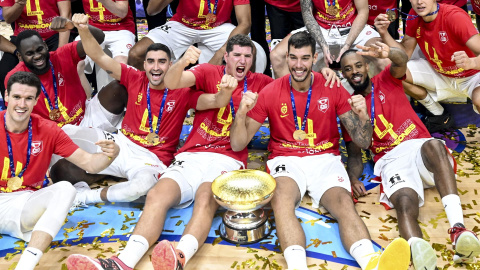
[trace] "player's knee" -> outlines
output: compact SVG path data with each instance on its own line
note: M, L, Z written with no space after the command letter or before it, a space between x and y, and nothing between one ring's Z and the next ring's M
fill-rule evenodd
M142 171L142 172L137 173L134 178L130 182L129 180L128 191L127 189L128 194L126 200L127 201L133 201L144 195L146 195L152 187L154 187L158 180L155 172Z
M218 206L214 198L213 199L213 194L210 188L210 190L198 190L195 196L195 206L197 209L201 209L205 211L213 210L217 210L215 209L219 207Z
M408 188L402 188L394 193L391 198L391 201L395 208L397 212L397 215L404 215L402 216L409 215L415 213L415 209L418 209L418 197L417 193L413 190Z
M143 61L145 51L142 46L138 46L136 45L129 51L128 56L128 62L127 60L128 65L136 67L142 63Z
M270 52L270 60L273 67L278 67L282 65L286 62L286 51L280 46L276 46L275 49Z
M60 181L55 184L56 188L55 195L55 199L56 197L58 201L66 202L70 202L68 207L70 208L71 204L75 198L77 192L76 190L70 182L64 181Z

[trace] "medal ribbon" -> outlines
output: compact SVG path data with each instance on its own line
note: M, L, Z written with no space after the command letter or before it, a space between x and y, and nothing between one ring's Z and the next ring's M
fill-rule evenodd
M330 6L335 6L336 5L336 1L335 0L329 1L331 0L327 0L327 5Z
M41 85L41 89L47 100L50 108L50 110L57 109L58 111L58 98L57 87L57 83L56 79L53 65L51 61L49 60L50 65L51 69L53 84L54 92L55 96L54 105L53 105L51 100L42 82Z
M211 8L211 4L210 0L207 0L207 4L209 12L209 13L213 13L212 14L216 15L217 8L218 4L218 0L215 0L214 10L212 12Z
M371 96L371 123L372 127L374 127L375 115L375 111L374 94L374 84L372 81Z
M233 93L230 101L230 106L233 120L235 117L235 111L233 101ZM247 90L247 78L245 75L244 80L244 88L243 92L244 94ZM226 71L224 68L224 76Z
M305 130L310 103L312 91L313 77L313 73L311 79L311 84L308 91L308 95L306 105L304 117L302 123L301 130L305 131ZM297 115L296 110L295 101L292 88L291 76L289 77L290 89L291 99L292 109L296 130L299 130L299 128L297 120Z
M158 135L159 129L160 124L164 109L164 107L166 99L168 92L168 88L165 88L163 97L159 113L158 117L157 122L155 133L156 134ZM150 97L150 88L148 84L147 91L147 102L148 116L150 128L150 133L154 133L152 125L153 120L151 108Z
M6 122L6 112L4 115L4 124L7 143L8 152L10 161L10 165L11 177L15 177L15 171L13 155L13 151L11 142L10 137L8 133ZM28 139L27 158L26 163L24 167L20 173L18 175L19 178L21 178L26 170L29 164L31 155L32 139L32 121L30 117L28 127Z
M402 12L400 9L394 8L392 9L387 9L386 11L388 12L390 10L394 11L397 10L402 14L406 16L405 20L407 21L409 20L413 20L420 16L418 15L413 15ZM438 13L440 8L439 4L437 2L437 7L436 11L429 13L424 17L429 16L430 16L434 15Z

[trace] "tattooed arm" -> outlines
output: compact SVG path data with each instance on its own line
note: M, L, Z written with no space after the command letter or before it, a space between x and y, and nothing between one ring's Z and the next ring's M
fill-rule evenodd
M352 190L356 198L361 197L366 195L366 191L363 183L359 179L363 172L362 152L361 148L357 146L354 142L350 141L346 142L347 156L348 154L347 161L347 166L346 170L348 175L350 179Z
M312 0L300 0L301 10L303 19L306 27L310 34L311 34L322 49L324 55L324 59L326 66L333 61L330 54L328 46L322 33L319 25L315 19L313 15L313 11Z
M353 109L339 116L342 123L346 129L352 140L355 143L361 148L366 149L370 146L372 137L373 130L371 124L370 119L367 113L365 98L360 95L353 95L348 101Z

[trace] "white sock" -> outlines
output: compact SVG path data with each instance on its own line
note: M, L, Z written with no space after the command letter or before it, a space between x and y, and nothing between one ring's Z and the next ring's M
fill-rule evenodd
M445 196L441 199L450 225L450 227L452 227L457 223L459 223L464 224L463 213L459 196L454 194L450 194Z
M43 254L43 252L36 248L31 247L27 247L22 254L20 259L16 267L16 269L23 270L33 270L38 263Z
M412 246L413 242L422 239L418 237L410 237L412 238L408 239L408 241L407 241L410 247Z
M99 188L101 189L95 189L88 191L86 191L86 204L93 204L101 202L103 202L102 198L101 200L101 195L100 195L103 188Z
M185 264L190 260L197 251L199 246L198 241L194 236L190 234L187 234L182 236L176 248L180 250L184 253L185 257Z
M352 244L349 251L351 256L355 259L362 269L366 268L372 256L376 255L376 254L373 247L372 241L368 239L362 239Z
M148 250L149 248L149 244L147 240L143 236L139 235L132 235L129 239L125 248L123 251L121 251L118 257L123 263L132 268L134 268L136 265Z
M425 108L433 114L436 115L442 115L444 111L444 109L438 102L434 101L430 94L427 94L426 98L422 100L418 100Z
M306 253L305 249L301 246L297 245L293 245L286 248L283 253L286 261L288 269L307 270L308 270L306 259Z

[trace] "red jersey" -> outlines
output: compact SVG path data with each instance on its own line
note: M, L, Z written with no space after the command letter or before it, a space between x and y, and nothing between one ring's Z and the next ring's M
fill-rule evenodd
M66 1L64 0L42 0L32 1L28 0L21 14L15 21L14 37L16 36L21 32L25 30L34 30L38 32L44 40L52 36L57 33L49 28L52 21L54 17L61 16L56 2ZM0 5L8 7L14 5L15 0L4 0Z
M480 15L480 0L471 0L471 5L474 12L478 15ZM480 27L479 25L478 27Z
M170 20L179 22L190 28L199 30L212 29L230 21L231 14L234 6L241 5L246 5L251 2L248 0L219 0L217 5L216 12L214 12L216 0L180 0L177 8L177 12ZM210 3L212 13L216 14L216 18L215 22L207 23L206 18L209 12L208 3Z
M463 10L458 7L450 5L440 4L440 8L437 16L434 21L427 23L420 17L407 21L406 30L406 35L416 38L418 44L423 53L433 68L439 73L445 76L452 77L467 77L476 74L480 70L466 70L457 67L454 61L451 61L451 57L455 51L465 51L469 57L477 57L465 44L471 37L478 34L478 30L474 26L468 14ZM416 15L415 11L412 9L409 14Z
M376 162L382 157L398 145L407 140L423 138L430 138L431 136L425 126L414 111L405 95L402 84L402 80L393 77L390 72L390 66L371 79L374 85L375 119L375 124L373 132L373 144L369 147L374 155L374 162ZM367 109L369 116L371 113L371 92L366 97ZM350 137L345 133L343 138L347 141L351 141Z
M351 108L348 102L349 96L348 92L342 87L325 88L325 78L319 73L313 72L314 76L314 80L312 88L311 100L305 128L307 135L306 139L302 141L297 141L293 138L293 134L296 128L292 111L292 105L290 91L289 74L276 80L270 84L260 93L256 105L247 115L261 124L268 116L270 127L270 138L268 149L271 153L269 159L279 156L302 156L318 155L328 153L339 155L339 134L336 119L337 115L341 115L351 110ZM306 107L308 92L300 92L293 90L294 95L298 126L301 128Z
M53 122L45 119L35 114L31 114L32 126L32 140L30 161L27 168L22 176L22 187L14 191L31 190L37 190L41 188L53 153L64 157L68 157L74 153L79 147ZM28 129L19 134L8 132L11 141L15 170L15 176L21 172L27 160L28 138ZM4 115L6 111L0 112L0 137L3 142L0 146L0 155L2 167L0 181L0 193L13 192L7 186L7 180L11 177L10 162L6 140L4 124Z
M313 6L313 13L314 17L320 26L326 29L330 29L332 25L336 25L338 27L352 27L353 22L357 15L357 11L353 0L312 0ZM327 8L333 4L334 2L337 11L336 15L327 13Z
M386 10L389 9L397 8L397 0L369 0L368 2L369 12L369 16L367 22L367 24L372 25L373 27L375 18L380 14L382 14L386 13Z
M288 12L301 12L300 0L265 0L265 2L271 5Z
M437 3L448 4L453 5L457 5L455 6L461 7L467 4L467 0L437 0ZM473 3L474 0L472 0Z
M89 24L98 28L104 31L110 31L127 30L135 34L135 25L132 12L129 6L127 15L123 19L113 14L100 3L95 0L82 0L85 13L90 17ZM114 2L121 1L127 1L125 0L113 0Z
M233 121L230 105L219 109L213 109L196 112L191 132L187 140L182 148L177 152L212 152L226 155L231 157L246 164L248 153L246 148L239 152L234 152L230 145L230 128ZM195 67L189 70L195 75L196 81L196 88L207 93L216 93L220 90L219 85L224 74L225 66L218 66L205 63ZM247 80L247 90L254 92L259 92L268 84L274 80L264 74L248 72L246 76ZM235 111L238 110L244 88L244 81L240 81L232 96Z
M77 71L77 63L82 60L79 56L76 48L78 41L64 45L53 52L49 52L51 61L53 65L57 84L58 102L58 107L61 115L56 121L59 127L68 124L79 125L83 118L85 111L86 94L82 86ZM53 106L55 106L55 94L51 69L45 73L37 76L45 88L48 95ZM40 94L38 104L34 107L33 112L49 120L49 113L51 110L48 101L42 90ZM5 79L5 88L11 75L18 71L32 72L25 66L24 62L20 62L15 68L8 73Z
M173 155L179 142L179 139L185 117L188 110L196 107L198 98L203 92L194 90L189 88L177 89L168 91L164 106L164 109L159 128L159 143L154 145L148 143L146 137L150 131L149 117L147 106L147 89L149 81L144 71L140 71L128 65L121 64L122 67L120 83L126 87L129 97L127 105L127 109L123 120L121 132L133 142L153 152L168 167L173 159ZM150 102L151 106L153 131L155 131L157 125L158 117L165 90L160 90L150 89Z

